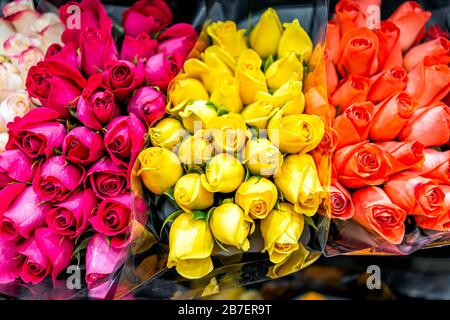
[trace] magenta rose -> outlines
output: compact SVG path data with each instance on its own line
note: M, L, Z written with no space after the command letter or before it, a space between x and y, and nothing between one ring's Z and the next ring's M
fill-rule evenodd
M122 265L126 259L127 247L117 247L111 246L106 238L103 234L95 234L89 241L86 253L86 282L90 290L102 283L106 282Z
M72 239L76 238L82 234L86 230L91 212L97 207L97 201L95 193L90 189L85 189L81 191L76 192L63 201L53 205L46 215L45 220L48 226L53 232L64 236L68 236Z
M24 183L16 183L12 184L9 184L2 188L0 188L0 199L3 199L0 203L0 218L1 218L18 196L21 195L26 188L28 186Z
M20 274L21 279L26 283L39 284L51 271L51 264L46 254L40 248L36 239L35 234L29 239L27 240L18 247L18 253L24 257L24 260Z
M13 282L20 276L22 265L24 260L22 256L17 252L17 243L14 241L9 241L0 239L0 284L5 284Z
M179 70L179 65L182 64L181 56L177 54L173 56L169 56L166 52L161 52L149 58L146 63L144 68L145 80L148 85L156 86L160 88L165 92L166 92L168 85L174 77L178 74Z
M80 64L78 55L77 48L74 43L69 43L63 46L57 43L54 43L49 46L45 55L45 61L59 60L68 64L75 68L78 68Z
M26 156L19 148L14 150L8 150L0 154L0 188L4 187L8 184L14 182L31 182L34 175L35 170L34 161Z
M89 222L93 225L94 230L106 236L111 237L110 242L112 247L121 247L128 244L127 238L131 225L131 210L132 200L131 193L128 193L111 198L104 199L90 217Z
M32 110L31 110L21 118L16 117L13 122L8 124L8 129L9 139L5 149L10 150L18 148L23 151L28 157L33 158L44 156L48 157L54 153L55 149L61 148L66 133L65 126L61 123L57 121L58 113L54 110L46 108L37 108Z
M133 164L144 143L144 138L146 131L145 125L141 122L137 116L132 113L128 116L123 116L115 118L111 123L107 125L104 139L105 147L111 158L117 165L122 165L128 168L129 164Z
M123 13L122 24L125 34L135 37L141 32L145 32L149 34L155 33L163 29L170 24L171 24L173 16L171 11L167 4L162 0L139 0Z
M39 167L33 180L33 188L38 195L41 201L46 201L57 202L62 201L68 197L72 192L80 186L84 178L85 173L84 168L76 164L68 162L63 156L55 156L42 163Z
M26 81L26 88L30 96L38 100L42 106L58 111L60 117L69 119L70 115L69 109L71 106L80 95L82 90L86 85L86 81L77 69L65 62L56 60L50 61L42 61L31 67L28 73Z
M182 23L178 23L163 31L159 37L160 42L157 49L158 52L162 52L165 51L167 55L172 56L176 54L180 54L182 58L183 62L188 56L190 52L193 48L197 40L197 34L194 28L190 24Z
M77 164L87 166L97 161L103 157L105 149L104 150L103 138L101 134L85 127L76 127L69 132L66 136L63 143L62 150L64 157L68 160Z
M61 20L67 27L61 36L64 43L68 43L73 42L78 43L80 35L80 33L88 28L95 28L103 30L106 32L111 32L112 28L112 20L107 14L105 9L101 2L97 0L83 0L80 2L70 1L60 7L59 12ZM74 6L78 6L80 14L79 19L75 15L78 11L73 10ZM79 25L75 24L79 21Z
M148 87L143 87L137 90L133 96L129 100L127 108L128 113L133 113L139 117L141 121L147 124L147 126L151 126L154 122L158 120L164 116L166 109L166 103L164 95L158 90L152 87L146 86Z
M146 59L155 53L158 43L157 41L152 39L146 32L141 32L136 38L125 34L120 55L120 60L127 60L131 62L136 62L140 59Z
M140 59L136 65L126 60L111 60L105 64L105 69L102 74L103 76L103 85L114 94L115 98L121 101L126 100L132 92L143 84L144 80L143 62Z
M126 167L115 164L109 157L105 157L100 160L90 167L86 177L86 182L88 182L97 196L102 199L118 196L125 193L129 184L129 180Z
M117 51L114 40L110 32L93 28L89 28L81 33L80 38L81 69L87 76L89 76L95 73L103 72L105 66L105 62L113 59L117 59Z

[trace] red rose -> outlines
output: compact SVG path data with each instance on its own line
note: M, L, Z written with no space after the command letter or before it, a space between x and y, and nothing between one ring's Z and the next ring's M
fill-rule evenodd
M127 174L127 169L114 163L109 157L104 157L93 165L92 165L87 174L86 178L86 182L89 182L93 190L99 198L103 199L111 197L115 197L126 192L126 190L129 185L129 178Z
M331 218L334 219L347 220L352 218L355 213L355 208L350 194L339 182L335 181L331 185L330 200L331 214Z
M45 55L45 61L59 60L68 64L77 69L80 64L77 50L77 46L73 43L69 43L63 46L57 43L53 43L53 44L49 46Z
M117 51L115 43L110 32L104 30L92 28L88 28L80 34L80 40L81 70L88 76L93 75L91 74L102 72L105 68L105 62L117 59Z
M386 142L375 143L384 150L390 155L390 160L392 167L392 174L400 172L408 169L419 168L422 164L424 160L424 155L423 153L424 147L421 143L416 141L410 142L403 142L390 141Z
M141 59L136 66L131 62L124 60L111 60L105 64L105 69L102 74L104 87L112 92L116 98L120 101L126 100L134 90L142 85L144 81L143 63Z
M401 91L405 89L408 81L407 73L405 69L401 67L394 67L386 70L372 77L370 81L371 83L367 98L369 100L375 103L377 103L385 99L395 93Z
M64 140L62 151L65 158L70 161L85 166L93 163L103 157L105 149L104 147L103 138L101 134L93 131L85 127L76 127L67 134Z

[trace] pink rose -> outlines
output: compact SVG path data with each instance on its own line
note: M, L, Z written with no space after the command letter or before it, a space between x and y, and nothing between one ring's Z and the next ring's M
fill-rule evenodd
M65 126L61 123L57 121L58 113L54 110L46 108L38 108L31 110L22 118L17 117L13 122L8 124L9 140L6 148L9 150L18 148L22 150L28 157L33 158L41 156L49 157L53 154L55 149L59 149L62 145L66 133Z
M64 62L70 65L75 68L78 68L80 64L76 46L73 42L62 46L56 43L54 43L48 47L47 51L45 55L45 61L59 60Z
M0 284L5 284L10 283L20 276L22 264L24 260L22 256L17 252L17 246L16 242L4 240L0 239Z
M67 134L64 140L62 148L62 153L66 159L77 164L86 166L92 164L104 156L104 149L103 138L101 134L93 131L91 129L84 127L76 127Z
M9 184L2 188L0 188L0 199L3 199L0 203L0 217L2 217L3 213L7 210L19 195L21 195L26 188L28 186L24 183L16 183L12 184Z
M85 175L84 168L76 164L68 162L61 156L55 156L42 163L39 167L33 180L33 187L39 198L43 201L59 202L65 199L81 185Z
M88 223L88 219L91 213L97 205L97 200L94 192L90 189L86 189L73 194L65 200L53 205L46 215L45 220L49 228L53 232L64 236L68 236L72 239L76 238L82 234L86 230Z
M133 37L125 34L120 55L120 60L127 60L133 62L143 59L149 58L155 52L158 45L157 41L152 39L147 33L143 32L135 37Z
M35 170L34 161L29 158L19 149L9 150L0 154L0 188L4 187L8 184L14 182L31 182L34 175Z
M22 267L20 275L21 279L26 283L39 284L51 271L51 264L47 256L41 249L39 246L35 236L32 237L20 245L17 250L24 257L24 261Z
M137 65L125 60L111 60L105 64L105 68L102 74L103 76L103 83L106 88L111 91L118 100L122 101L127 99L132 92L143 84L144 80L143 64L142 60L138 61Z
M197 34L194 28L190 24L184 23L178 23L168 28L167 30L163 31L159 37L160 42L157 49L158 52L162 52L165 51L168 56L173 56L177 54L181 55L182 64L188 56L190 52L194 47L197 40ZM181 69L182 65L179 65L179 69Z
M420 168L411 171L419 175L431 179L439 183L450 185L450 150L442 152L436 150L429 148L431 149L425 149L423 153L425 160Z
M152 34L161 30L172 23L172 12L166 3L161 0L139 0L123 13L122 20L122 24L125 34L135 37L142 32Z
M86 87L86 81L77 69L64 62L55 60L56 61L47 61L39 62L37 65L30 68L26 81L26 87L30 96L39 100L42 106L57 110L59 113L60 117L66 118L70 117L69 108L81 94L82 88Z
M118 196L125 193L129 184L129 178L127 174L127 169L114 163L109 157L105 157L100 160L90 167L86 177L86 182L88 182L97 196L102 199Z
M168 85L174 77L178 74L179 70L180 61L179 57L181 56L177 55L170 57L164 51L153 56L147 60L144 71L145 75L145 80L148 85L156 86L160 88L165 92L166 92Z
M80 36L81 69L85 74L89 76L95 73L102 72L105 68L105 62L106 62L112 59L117 59L117 51L114 40L110 32L104 30L89 28L82 32Z
M166 103L164 95L159 91L151 87L142 87L136 91L134 95L129 100L127 109L128 113L133 113L139 117L141 121L147 124L147 126L151 126L154 122L158 120L164 116L166 109Z

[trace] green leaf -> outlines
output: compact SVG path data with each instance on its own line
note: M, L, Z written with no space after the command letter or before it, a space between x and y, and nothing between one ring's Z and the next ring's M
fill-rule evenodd
M160 237L162 237L162 233L164 229L164 228L168 222L173 222L178 216L184 212L183 210L178 210L169 215L164 221L160 231Z
M87 238L83 240L80 244L81 245L78 245L74 251L72 256L76 256L75 255L80 253L82 251L86 249L89 242L90 238Z
M245 177L244 181L247 181L250 177L251 176L249 171L247 167L245 166L244 165L245 169Z
M196 210L192 212L193 216L193 220L200 220L202 219L206 220L207 218L207 213L206 213L203 211Z
M174 187L169 188L165 193L164 191L164 195L165 195L170 199L174 201L175 201L174 194Z
M69 108L69 112L74 118L78 119L78 116L76 108Z
M437 146L431 148L437 151L442 152L442 151L441 147Z
M283 192L278 192L278 201L283 202L284 202L284 197L282 193Z
M267 58L266 58L263 64L263 69L264 73L266 72L270 65L274 62L274 58L273 55L271 55Z
M223 199L221 203L221 204L234 203L234 199L232 198L225 198L227 199Z
M206 106L213 109L217 112L219 111L219 107L214 104L213 102L208 100L206 103Z
M53 152L59 155L62 155L62 150L58 148L53 148Z
M192 173L196 173L201 175L205 173L204 172L203 170L200 166L196 165L191 165L190 167L189 165L187 172L188 174Z
M105 236L105 239L107 243L107 246L109 249L110 245L111 240L109 236Z
M209 224L210 215L211 216L217 207L213 207L209 209L207 213L206 220Z
M231 252L229 250L225 248L221 242L216 239L215 240L215 241L219 247L223 250L227 252Z
M316 231L318 231L318 227L315 224L312 218L308 216L304 216L304 220L305 224L309 225L310 226Z
M225 109L226 108L219 107L218 111L217 112L218 116L220 116L230 113L229 110Z
M340 114L341 107L338 105L335 106L336 112L336 116Z
M252 136L251 135L251 139L255 140L259 138L259 133L260 135L259 128L255 126L248 125L248 127L250 131Z

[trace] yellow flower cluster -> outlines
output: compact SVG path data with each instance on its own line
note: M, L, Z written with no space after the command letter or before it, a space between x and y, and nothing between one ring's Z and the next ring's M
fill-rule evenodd
M258 227L264 241L264 249L274 264L283 263L299 249L299 242L304 226L304 216L314 215L322 201L324 194L313 159L308 153L320 143L324 134L324 123L319 116L304 114L305 99L302 91L304 68L312 53L312 42L297 20L282 25L275 10L269 8L246 37L246 29L238 29L233 21L211 23L206 30L212 42L199 56L186 60L182 73L173 80L168 89L167 116L148 131L152 146L142 151L138 158L139 166L137 173L148 190L157 195L170 194L180 209L170 228L168 267L175 267L179 274L187 278L201 278L213 270L211 255L216 243L219 250L231 246L246 252L252 248L250 236Z

